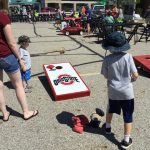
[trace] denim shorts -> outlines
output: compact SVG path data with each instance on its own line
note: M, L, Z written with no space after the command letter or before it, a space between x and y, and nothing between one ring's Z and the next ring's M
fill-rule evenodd
M25 72L21 72L21 76L23 81L28 81L31 77L31 69L26 70Z
M115 113L120 115L121 114L121 110L122 108L124 122L127 123L131 123L133 120L134 102L134 99L128 100L113 100L109 99L109 105L108 112L111 113Z
M12 54L11 55L4 57L0 58L0 70L3 70L7 73L15 73L19 71L20 70L18 61L17 61L16 57Z

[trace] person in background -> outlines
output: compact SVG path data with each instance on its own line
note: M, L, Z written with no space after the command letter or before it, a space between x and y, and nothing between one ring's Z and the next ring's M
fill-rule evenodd
M35 8L34 12L33 16L34 14L34 18L35 22L39 20L39 13Z
M81 13L85 14L86 13L86 9L84 5L83 5L81 9Z
M27 11L25 6L23 6L22 9L22 13L25 17L27 15Z
M27 15L29 23L32 23L32 19L31 12L28 12Z
M118 13L117 22L118 22L122 23L124 20L123 10L121 5L119 5Z
M61 11L59 7L58 7L56 11L55 18L55 24L57 29L60 29L61 21Z
M112 15L114 18L115 19L119 18L118 17L118 9L116 4L115 3L112 7Z
M147 24L150 24L150 7L149 5L145 12L144 17Z
M91 10L87 5L86 9L87 21L87 33L89 36L91 29L90 25L91 23L91 18L92 20L91 16L92 18L91 14Z
M104 22L107 24L113 24L115 21L113 17L111 12L109 12L111 11L107 12L106 16L104 18Z
M75 18L79 18L79 12L75 11L74 12L73 17Z
M84 11L82 12L81 13L81 20L83 29L86 31L87 25L87 16Z
M101 73L107 80L108 96L108 104L106 118L105 130L106 134L111 134L111 123L114 112L115 113L121 115L121 109L123 113L124 127L124 137L121 143L121 147L125 149L129 148L132 144L131 132L132 128L133 117L134 107L134 92L132 82L137 80L138 76L138 74L133 58L131 54L124 52L130 49L130 46L125 37L121 32L114 32L110 34L106 37L106 38L102 43L102 47L106 50L110 50L111 54L105 57L104 60L102 64Z
M107 13L111 12L110 6L108 5L106 5L105 10L105 15L107 15Z
M30 42L30 38L27 36L23 35L18 38L18 43L20 46L19 50L21 57L21 59L23 59L25 63L26 67L26 70L24 71L21 70L21 74L23 86L25 90L26 93L31 92L30 89L31 88L33 87L29 86L29 81L31 77L31 61L30 54L27 50L27 46L28 47Z
M63 21L66 16L66 14L65 10L62 10L61 15L62 15L62 19Z
M72 8L70 11L70 13L69 17L73 17L74 11Z
M3 115L3 121L8 121L10 116L11 112L7 111L5 102L4 91L3 74L3 70L5 71L10 79L13 86L15 90L17 99L21 106L23 113L23 119L26 120L30 119L30 118L34 117L38 114L38 110L30 111L27 102L25 93L22 82L21 77L20 69L25 70L26 68L23 60L22 60L18 50L17 45L14 38L10 22L8 15L9 14L5 12L8 12L8 2L5 0L0 0L0 109Z
M114 24L115 22L115 21L112 15L111 14L110 10L109 12L107 12L106 16L104 18L104 23L106 24L106 28L105 26L107 33L109 33L113 31L113 27L111 25L109 26L108 24Z

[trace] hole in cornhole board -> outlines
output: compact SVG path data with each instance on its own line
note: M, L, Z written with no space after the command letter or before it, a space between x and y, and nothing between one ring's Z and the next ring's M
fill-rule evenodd
M48 69L52 69L56 66L52 65L48 65L47 67Z
M60 66L56 66L56 69L62 69L64 67Z
M144 59L149 60L150 60L150 57L147 57Z
M52 100L53 101L55 101L53 93L51 87L49 86L47 78L44 76L38 76L39 79L45 89Z

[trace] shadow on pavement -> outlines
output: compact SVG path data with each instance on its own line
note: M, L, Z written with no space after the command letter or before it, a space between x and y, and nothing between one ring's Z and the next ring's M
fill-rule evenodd
M23 114L20 113L13 109L8 106L6 106L7 112L8 110L11 114L11 116L20 117L18 118L23 118ZM1 117L0 115L0 119L3 119L2 115Z
M45 41L34 41L30 43L34 44L39 43L44 43L49 42L47 43L54 42L60 42L58 43L62 42L70 41L72 40L63 40L59 41L61 40L57 41L59 40L49 41L43 40Z
M150 78L150 74L146 71L141 68L137 68L138 70L139 75L143 76L144 77Z
M101 128L96 128L88 126L86 127L85 132L91 133L94 134L98 134L103 136L108 140L114 144L117 145L119 150L123 150L125 149L121 148L120 143L115 137L115 134L113 132L110 134L109 135L105 133L105 123L104 123Z
M101 128L95 128L87 125L84 131L85 132L91 133L94 134L98 134L103 136L108 140L114 144L117 145L119 150L123 150L124 149L120 147L120 142L115 138L115 134L113 133L112 133L109 135L108 136L105 132L105 123L104 123ZM71 128L73 127L73 124L72 117L75 116L74 114L69 112L63 111L61 113L56 116L56 118L60 124L65 124ZM103 146L100 148L104 147L102 148L107 149L107 146L103 145L105 146Z
M52 100L53 102L54 100L54 95L52 94L52 90L50 86L46 77L47 76L40 76L38 77L43 86Z
M61 113L56 116L56 118L60 124L65 124L71 128L73 127L72 117L75 116L74 114L69 112L63 111Z
M97 35L96 34L92 34L90 35L84 35L83 38L88 38L97 37Z
M102 44L102 40L98 40L100 41L92 41L96 43L94 44Z
M8 87L10 89L14 89L14 88L10 81L6 81L8 82L4 82L4 85Z

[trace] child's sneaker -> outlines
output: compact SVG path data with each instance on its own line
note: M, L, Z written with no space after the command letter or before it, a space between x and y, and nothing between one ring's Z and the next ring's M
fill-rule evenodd
M127 142L123 140L121 143L121 147L125 149L128 149L132 144L132 139L130 137L129 142Z
M104 130L106 134L111 134L111 126L110 128L106 128L106 124L105 122L102 126L102 127Z
M111 128L105 128L105 133L107 134L111 134Z

